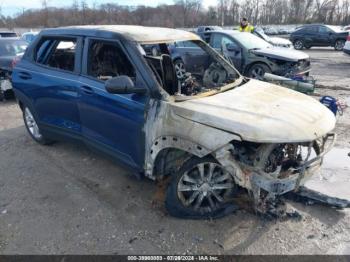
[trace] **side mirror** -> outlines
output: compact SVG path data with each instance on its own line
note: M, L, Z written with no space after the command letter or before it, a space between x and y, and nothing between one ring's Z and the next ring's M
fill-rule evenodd
M113 77L105 82L105 88L109 93L114 94L133 94L131 93L143 94L147 92L146 88L136 88L132 80L128 76L124 75L121 76Z
M227 44L226 45L226 49L231 52L240 52L240 48L233 44L229 43Z

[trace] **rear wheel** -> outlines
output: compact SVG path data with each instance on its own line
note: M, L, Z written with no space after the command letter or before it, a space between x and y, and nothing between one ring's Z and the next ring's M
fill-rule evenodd
M210 157L206 157L201 159L194 157L183 164L179 171L175 174L170 183L167 190L165 205L169 213L170 214L177 217L190 218L199 218L218 217L228 213L228 210L236 210L235 206L227 204L229 199L236 188L233 178L220 164Z
M23 109L23 117L26 128L31 137L37 142L44 145L49 144L50 144L54 141L48 139L43 136L38 125L36 120L33 114L29 108L25 106Z
M343 40L337 40L335 43L334 49L338 51L342 51L344 47L345 43L345 41Z
M293 44L295 49L298 50L302 50L304 46L304 42L303 41L298 39L299 40L295 40Z
M269 67L265 64L261 63L257 63L253 65L252 65L248 71L248 77L255 79L262 80L263 80L265 73L271 73L271 71Z

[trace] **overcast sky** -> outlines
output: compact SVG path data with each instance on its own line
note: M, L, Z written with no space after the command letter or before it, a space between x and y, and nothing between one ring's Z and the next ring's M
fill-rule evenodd
M42 1L40 0L0 0L2 14L7 16L8 15L13 15L20 12L24 9L36 8L40 8ZM159 4L173 4L174 0L87 0L87 2L91 7L93 3L99 4L106 3L117 3L120 5L141 5L156 6ZM72 5L72 0L48 0L49 6L60 7L68 6ZM203 4L206 8L211 5L216 5L217 0L202 0Z

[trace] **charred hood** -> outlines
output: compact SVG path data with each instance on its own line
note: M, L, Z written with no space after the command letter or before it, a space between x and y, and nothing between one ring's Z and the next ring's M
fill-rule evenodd
M333 130L335 126L335 118L331 111L318 101L301 93L268 83L254 80L251 80L246 84L229 91L208 97L190 100L185 102L171 103L172 109L176 115L202 124L220 129L232 133L237 134L244 140L253 142L268 143L282 143L305 142L312 141L320 137Z

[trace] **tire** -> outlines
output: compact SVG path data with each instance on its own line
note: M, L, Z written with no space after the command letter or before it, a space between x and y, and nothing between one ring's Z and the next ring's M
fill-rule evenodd
M294 48L297 50L302 50L304 47L305 46L303 41L299 39L298 39L294 41L293 44Z
M185 76L186 71L184 62L180 59L176 59L174 62L174 64L176 75L178 79L183 79Z
M23 108L23 118L25 125L26 128L29 134L33 140L42 145L48 145L53 143L54 141L51 140L46 138L45 136L41 134L37 121L29 107L25 106Z
M0 90L0 102L4 100L5 100L5 98L4 94L2 90Z
M248 77L259 80L263 80L265 72L266 73L271 73L271 69L265 64L261 63L256 63L251 66L248 71Z
M176 174L174 174L168 186L166 194L165 206L169 214L176 217L183 218L201 219L210 218L218 218L233 212L238 209L236 205L228 202L229 198L236 192L237 187L232 176L226 171L222 167L217 161L211 157L207 157L201 158L193 157L186 161ZM200 172L200 167L204 171ZM204 174L200 177L200 173Z
M336 51L342 51L345 45L345 40L339 40L341 39L337 40L336 40L334 48Z

